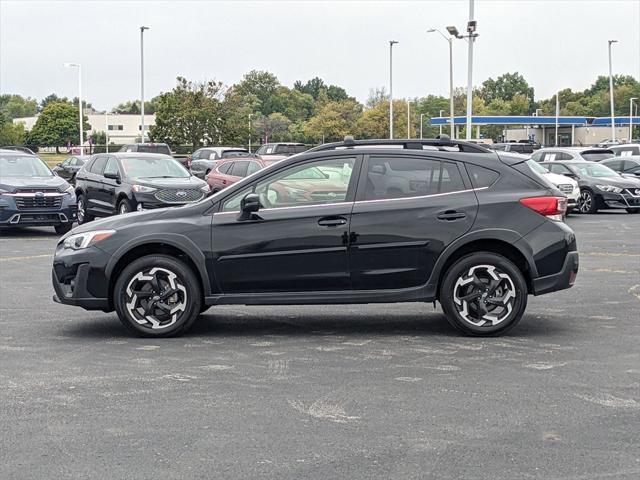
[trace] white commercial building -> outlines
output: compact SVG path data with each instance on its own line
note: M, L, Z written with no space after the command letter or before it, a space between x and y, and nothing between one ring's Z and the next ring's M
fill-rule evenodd
M141 134L141 116L138 114L115 114L93 113L85 113L91 129L84 131L85 141L86 145L92 133L102 132L106 132L108 136L108 140L109 144L119 145L133 143L140 140ZM30 131L36 123L38 116L13 119L14 123L22 123L27 131ZM155 114L144 115L145 129L148 138L149 130L151 126L155 125Z

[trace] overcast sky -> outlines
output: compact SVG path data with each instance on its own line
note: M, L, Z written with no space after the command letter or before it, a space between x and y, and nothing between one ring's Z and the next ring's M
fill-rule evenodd
M146 99L172 88L178 75L194 80L215 79L232 85L251 69L267 70L277 75L282 83L291 87L294 81L320 76L326 83L339 85L363 102L373 86L388 86L388 39L401 42L394 47L394 97L413 97L434 94L448 95L448 53L446 41L436 33L426 34L427 28L454 25L463 30L468 18L468 0L324 2L306 1L242 1L226 2L202 1L56 1L0 0L0 91L41 98L52 92L69 97L77 96L76 72L63 67L63 62L80 62L83 69L83 96L101 110L140 96L139 25L151 27L145 34ZM588 87L598 75L608 75L607 39L618 39L613 55L614 72L640 77L640 0L476 0L475 15L480 35L474 49L474 85L505 72L520 71L535 89L536 98L548 98L558 89L569 87L577 91ZM454 73L456 86L466 86L467 50L464 40L454 41Z

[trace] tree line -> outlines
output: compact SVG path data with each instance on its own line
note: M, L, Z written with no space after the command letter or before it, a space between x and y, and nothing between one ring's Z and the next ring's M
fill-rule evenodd
M203 145L246 145L251 137L254 144L270 141L296 141L311 144L339 140L346 135L353 135L357 138L387 138L389 129L389 97L385 87L372 89L363 105L339 86L327 84L317 77L305 82L297 81L290 87L281 84L277 77L269 71L249 71L237 84L228 86L214 80L199 82L178 77L174 88L145 102L145 113L156 113L156 123L150 130L150 140L168 143L172 146L187 145L194 149ZM40 101L15 95L0 95L0 145L60 146L78 143L77 112L78 98L70 99L51 94ZM473 115L529 115L539 109L540 115L555 115L555 97L536 100L533 89L521 74L514 72L487 79L473 93ZM449 114L449 97L428 94L424 97L394 100L394 131L398 138L420 137L420 117L424 119L422 135L429 138L438 134L438 128L428 125L428 118ZM559 92L561 115L606 116L610 114L608 77L600 75L590 87L580 92L567 88ZM617 75L614 79L614 97L617 115L629 115L629 98L640 97L640 82L632 76ZM464 115L466 111L466 90L458 87L454 92L455 115ZM116 113L140 114L140 102L134 100L119 104L112 111ZM40 114L31 132L25 132L23 126L11 124L13 118ZM484 136L495 138L501 134L502 127L483 127ZM104 131L94 134L94 144L105 140ZM83 101L83 108L92 108L91 103ZM407 123L407 108L411 109ZM91 128L86 122L85 130Z

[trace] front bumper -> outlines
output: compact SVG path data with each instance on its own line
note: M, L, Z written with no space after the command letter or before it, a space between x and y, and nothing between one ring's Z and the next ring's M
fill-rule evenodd
M573 285L579 269L579 256L577 251L567 253L562 269L558 273L534 279L532 283L533 294L536 296L560 290L571 288Z
M2 195L0 198L0 226L8 227L49 226L55 226L71 222L75 222L77 217L77 209L75 195L63 195L59 208L18 208L15 197L10 195Z
M113 310L108 299L109 284L104 272L109 258L108 254L94 246L81 250L64 249L59 243L54 258L52 272L52 281L55 293L53 300L58 303L69 305L79 306L87 310L96 310L109 311Z
M620 193L600 192L601 201L600 203L601 208L617 208L621 209L632 208L640 208L640 197L626 192Z

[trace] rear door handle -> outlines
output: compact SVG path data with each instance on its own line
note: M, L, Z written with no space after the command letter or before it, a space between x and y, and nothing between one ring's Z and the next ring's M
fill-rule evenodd
M333 227L347 224L347 219L343 217L325 217L318 220L318 225L323 226L329 227Z
M452 221L465 218L466 216L467 215L463 212L455 211L446 211L438 214L437 217L439 220Z

